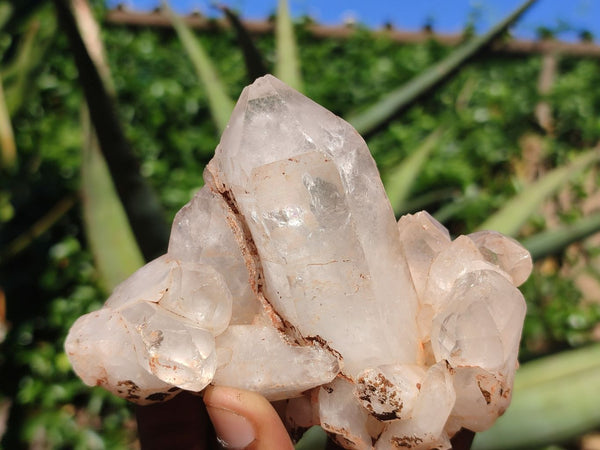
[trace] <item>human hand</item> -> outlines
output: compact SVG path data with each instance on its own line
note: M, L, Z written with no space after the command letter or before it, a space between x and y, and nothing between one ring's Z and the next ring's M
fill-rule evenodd
M225 448L255 450L293 450L293 444L278 414L269 402L257 393L226 387L209 386L204 392L204 398L184 392L167 402L149 406L139 406L137 410L138 430L142 450L215 450ZM467 430L463 430L452 439L453 450L469 450L474 434ZM327 446L327 450L336 450L341 448L330 441Z
M274 449L293 450L293 444L279 416L271 404L263 397L256 393L232 388L211 386L204 392L204 402L217 435L219 439L225 448L236 448L252 450L269 450Z
M259 394L234 388L209 386L204 392L203 398L184 392L164 403L148 406L137 407L138 430L142 450L210 450L222 448L257 450L293 450L293 444L278 414L269 402ZM211 421L214 429L209 425Z

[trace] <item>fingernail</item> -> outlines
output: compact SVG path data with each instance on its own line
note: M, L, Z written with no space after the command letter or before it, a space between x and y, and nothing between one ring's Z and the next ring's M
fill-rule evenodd
M213 424L218 437L224 447L232 449L243 449L252 443L256 439L254 429L248 420L244 417L229 410L207 406L207 410Z

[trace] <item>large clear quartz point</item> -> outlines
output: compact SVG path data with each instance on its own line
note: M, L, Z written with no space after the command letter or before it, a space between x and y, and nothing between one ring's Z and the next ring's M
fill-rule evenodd
M410 319L416 311L416 297L405 261L397 256L401 249L394 216L374 162L364 141L349 124L271 76L260 78L243 92L208 169L221 189L233 197L236 207L248 228L262 265L265 297L285 322L291 322L302 335L318 337L343 355L345 375L354 376L366 366L415 361L417 346L414 320ZM403 309L386 307L391 303L403 304Z
M88 385L99 385L140 405L167 400L182 390L201 392L209 383L253 390L273 401L281 400L290 429L296 430L319 424L346 449L450 448L450 438L463 427L478 432L489 428L510 402L526 303L516 287L526 280L532 268L530 254L514 240L488 230L452 239L447 229L425 212L405 216L396 222L374 162L364 141L349 124L271 76L264 76L244 89L204 177L205 186L175 215L167 253L144 266L115 289L103 308L77 319L64 346L75 371Z

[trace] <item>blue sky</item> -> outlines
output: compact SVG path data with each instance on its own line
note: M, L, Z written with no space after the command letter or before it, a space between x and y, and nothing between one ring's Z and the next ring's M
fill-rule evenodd
M522 0L288 0L293 16L309 15L322 24L339 24L348 18L352 18L372 28L379 28L388 21L398 28L408 30L418 30L426 23L432 23L435 30L441 32L459 32L469 20L473 19L478 31L484 31L519 5ZM600 42L600 0L539 0L523 18L514 30L516 37L531 39L536 37L536 29L541 26L559 31L558 38L565 40L575 40L581 30L592 31L595 42ZM262 19L275 11L277 0L221 0L220 2L240 11L243 18L254 19ZM195 10L207 15L218 15L211 0L170 0L172 7L180 13L188 13ZM160 0L107 0L110 7L120 3L134 10L150 10L158 6Z

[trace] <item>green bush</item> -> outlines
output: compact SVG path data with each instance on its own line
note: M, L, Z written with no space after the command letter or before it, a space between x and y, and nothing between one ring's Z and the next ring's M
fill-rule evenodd
M65 36L58 31L27 79L27 93L12 119L18 153L15 168L0 168L0 288L6 298L10 331L0 347L0 399L11 399L12 409L2 448L19 448L34 442L42 448L125 448L136 439L131 407L101 390L85 387L72 373L62 347L69 326L79 315L99 307L105 298L84 231L79 202L68 202L79 192L82 143L81 106L84 100ZM473 230L529 182L516 168L533 163L533 170L544 172L592 146L600 139L600 65L593 59L562 58L551 93L544 98L536 90L542 56L501 56L487 52L367 140L384 178L441 124L447 129L414 184L411 200L415 208L430 210L456 235ZM141 173L158 193L168 221L202 183L201 173L220 139L211 119L206 94L173 30L134 28L104 24L103 37L119 101L119 114L127 136L141 164ZM452 50L433 41L403 46L359 27L350 39L315 39L301 23L296 28L306 95L344 117L371 104L448 54ZM529 307L522 344L522 358L526 359L588 343L600 319L599 304L588 302L573 280L562 276L558 270L536 272L523 288ZM236 99L246 82L241 54L232 31L199 32L199 38L215 63L229 94ZM558 204L556 221L567 223L577 221L579 205L591 194L583 188L583 175L564 191L574 200L565 208ZM2 33L3 68L10 64L28 26L27 20L15 31ZM541 130L534 115L535 105L543 98L549 102L556 122L553 137ZM522 230L522 237L545 228L548 217L539 211ZM274 36L257 37L257 45L271 64L275 58ZM522 140L529 135L540 148L537 161L527 162ZM48 7L38 13L41 26L53 26L53 9ZM569 262L563 252L549 261L558 267ZM63 203L67 205L51 222L45 215ZM29 233L36 222L41 222L43 232L32 240ZM586 257L593 258L597 248L587 246ZM18 248L13 245L17 238L25 243Z

